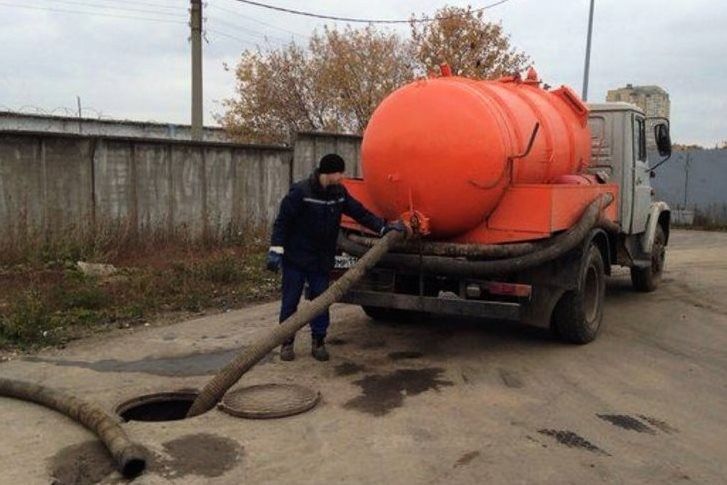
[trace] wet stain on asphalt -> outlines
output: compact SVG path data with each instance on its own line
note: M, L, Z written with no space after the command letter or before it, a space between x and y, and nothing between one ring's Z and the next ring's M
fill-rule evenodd
M24 361L48 363L56 365L91 369L97 372L117 372L121 373L134 372L165 376L179 376L183 377L215 374L221 368L232 360L244 347L230 349L225 349L203 353L193 353L167 357L150 357L133 361L126 361L114 359L107 359L96 361L89 361L54 359L50 359L38 357L26 357ZM267 363L273 359L273 353L269 353L260 363Z
M192 475L207 477L218 477L232 469L244 453L244 448L232 439L205 433L186 435L163 444L165 453L169 455L170 459L163 459L160 472L167 478L177 478Z
M635 418L627 415L612 415L596 414L596 416L620 428L641 433L655 434L654 430Z
M507 387L514 388L523 388L524 385L520 378L512 371L505 369L501 368L497 370L502 381Z
M351 362L345 362L334 367L335 374L338 376L347 376L362 372L365 368L364 366Z
M610 456L610 454L586 440L586 439L571 431L565 430L541 429L538 433L554 438L559 443L568 447L575 448L580 448L592 452Z
M49 459L48 468L51 478L51 483L64 484L94 484L99 482L114 471L115 467L111 457L103 444L98 439L68 446L62 449Z
M670 434L680 432L677 428L673 427L666 422L662 420L653 417L642 415L638 415L641 419L665 433Z
M441 387L454 385L451 381L440 379L440 375L445 371L441 368L427 368L423 369L400 369L392 373L384 375L368 375L354 382L361 387L363 394L351 400L344 404L344 408L357 410L375 416L382 416L403 405L405 396L414 396L429 390L439 391Z
M389 358L394 361L406 359L417 359L423 357L423 353L415 351L400 351L396 352L392 352L388 354Z
M382 348L386 346L386 341L382 340L370 340L362 343L360 346L361 349L373 349Z
M347 344L347 341L341 338L331 338L326 341L329 345L338 346L344 345Z
M232 439L203 433L183 436L163 444L165 455L144 449L147 461L147 473L160 475L168 479L173 479L193 475L208 477L218 477L232 469L244 454L244 448ZM82 485L99 483L114 472L116 468L112 458L103 444L98 439L64 447L49 460L48 468L52 483L59 485ZM120 476L115 480L108 483L128 483Z
M475 450L464 454L457 460L453 466L455 468L467 465L480 455L480 451Z

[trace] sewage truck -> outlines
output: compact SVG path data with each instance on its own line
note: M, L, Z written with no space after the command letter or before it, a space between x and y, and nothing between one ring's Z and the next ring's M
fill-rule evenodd
M451 75L444 65L441 76L417 80L389 94L376 109L365 131L361 151L362 178L348 178L344 183L351 194L386 220L402 219L413 230L413 236L393 248L341 301L359 305L373 319L400 320L430 314L515 320L550 328L563 340L583 344L596 338L603 319L605 279L616 265L629 267L634 289L645 292L656 290L662 276L670 226L670 210L666 203L656 200L650 182L655 168L672 154L668 120L659 120L647 131L647 117L638 107L625 103L585 104L569 87L548 88L531 67L524 77L518 75L492 80L474 80ZM342 219L334 278L376 243L376 236L346 217ZM651 164L647 158L647 136L654 136L661 160Z

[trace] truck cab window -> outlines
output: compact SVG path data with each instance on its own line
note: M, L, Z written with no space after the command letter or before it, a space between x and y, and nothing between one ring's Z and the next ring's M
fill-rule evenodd
M641 161L646 161L646 145L645 122L644 118L640 117L634 117L634 159Z

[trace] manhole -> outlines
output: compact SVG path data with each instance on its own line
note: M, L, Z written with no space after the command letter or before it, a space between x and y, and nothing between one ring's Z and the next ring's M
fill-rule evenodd
M155 422L180 420L185 419L188 412L199 393L195 390L184 391L163 392L145 395L134 398L124 402L117 406L116 411L119 416L125 421L140 421Z
M301 413L311 409L319 402L320 393L303 386L292 384L264 384L243 388L226 394L218 406L223 411L234 416L246 418L260 419L285 417Z

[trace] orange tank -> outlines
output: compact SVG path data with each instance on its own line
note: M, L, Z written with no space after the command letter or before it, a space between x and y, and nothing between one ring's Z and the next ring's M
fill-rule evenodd
M364 135L362 147L362 167L366 195L381 215L394 220L412 208L428 217L431 236L438 238L451 238L464 234L482 224L498 205L508 187L517 184L540 184L557 183L563 175L579 173L590 162L590 135L587 125L588 109L567 86L551 91L542 88L535 72L531 69L524 81L517 77L504 78L494 81L481 81L449 76L419 80L400 88L387 97L374 112ZM529 153L527 149L537 124L538 128Z

